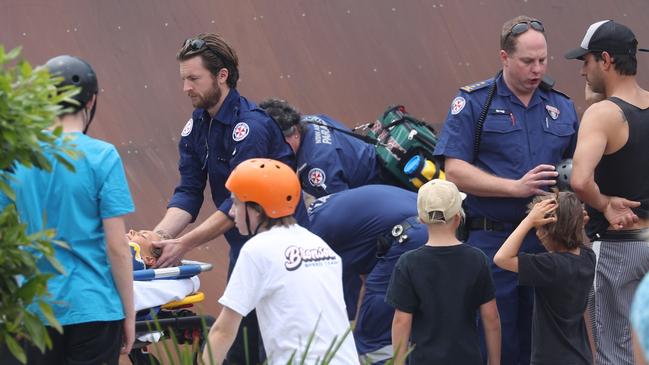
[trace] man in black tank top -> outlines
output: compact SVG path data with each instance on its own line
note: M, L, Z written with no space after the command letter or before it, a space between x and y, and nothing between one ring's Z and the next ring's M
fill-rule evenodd
M627 26L608 20L593 23L588 29L580 47L566 54L566 58L583 60L581 72L592 91L603 94L607 99L591 104L582 117L573 164L571 186L587 206L591 219L587 226L587 234L594 240L593 248L597 255L597 266L593 294L589 300L589 311L597 355L596 364L634 364L628 314L631 301L638 283L649 269L649 161L649 92L641 88L636 81L638 43L632 31Z

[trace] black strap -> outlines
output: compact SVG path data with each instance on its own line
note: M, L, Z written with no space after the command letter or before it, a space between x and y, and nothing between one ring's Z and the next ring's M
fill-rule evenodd
M496 92L497 86L497 78L503 73L500 69L494 78L494 81L490 88L488 92L486 101L481 110L481 112L475 128L474 143L474 147L473 160L474 164L476 162L479 151L481 142L482 131L486 117L494 96Z
M474 147L473 162L475 163L479 152L481 141L482 132L485 120L490 106L493 100L496 90L496 84L497 78L501 76L502 72L502 68L494 77L494 81L488 92L487 98L485 103L482 109L478 120L476 124L476 129L474 137ZM551 91L553 89L555 82L553 79L546 75L545 74L539 86L539 88L547 92Z
M377 139L366 135L362 135L339 128L323 123L316 121L308 121L305 123L321 126L352 136L365 142L374 145L379 145L380 141Z

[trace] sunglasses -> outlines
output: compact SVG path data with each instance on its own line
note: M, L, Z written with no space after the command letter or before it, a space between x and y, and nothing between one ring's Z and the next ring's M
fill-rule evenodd
M187 38L183 43L183 48L187 49L191 51L191 53L200 53L206 49L216 55L218 59L222 59L219 53L212 49L203 39L197 38Z
M544 32L544 26L540 21L536 20L520 22L512 26L508 36L513 36L515 37L527 31L531 28L535 30L540 32Z

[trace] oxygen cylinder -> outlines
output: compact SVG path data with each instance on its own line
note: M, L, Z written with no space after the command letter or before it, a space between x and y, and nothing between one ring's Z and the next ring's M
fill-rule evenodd
M410 177L410 182L417 188L421 187L425 183L435 178L438 168L434 162L425 158L420 155L415 155L404 165L403 172ZM445 173L440 170L438 174L437 178L441 179L445 179Z

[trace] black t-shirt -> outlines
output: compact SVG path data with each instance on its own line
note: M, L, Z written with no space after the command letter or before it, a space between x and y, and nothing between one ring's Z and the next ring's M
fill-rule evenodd
M464 244L441 247L424 246L403 254L398 260L390 281L386 296L386 302L398 309L413 315L411 338L411 344L416 346L409 356L411 365L428 364L482 364L479 348L476 314L479 306L495 298L495 291L486 256L482 251Z
M535 293L532 329L532 347L531 364L592 364L592 357L583 316L587 305L587 297L593 283L595 268L595 253L590 249L582 246L578 256L567 252L532 254L520 253L519 258L519 285L534 286Z

